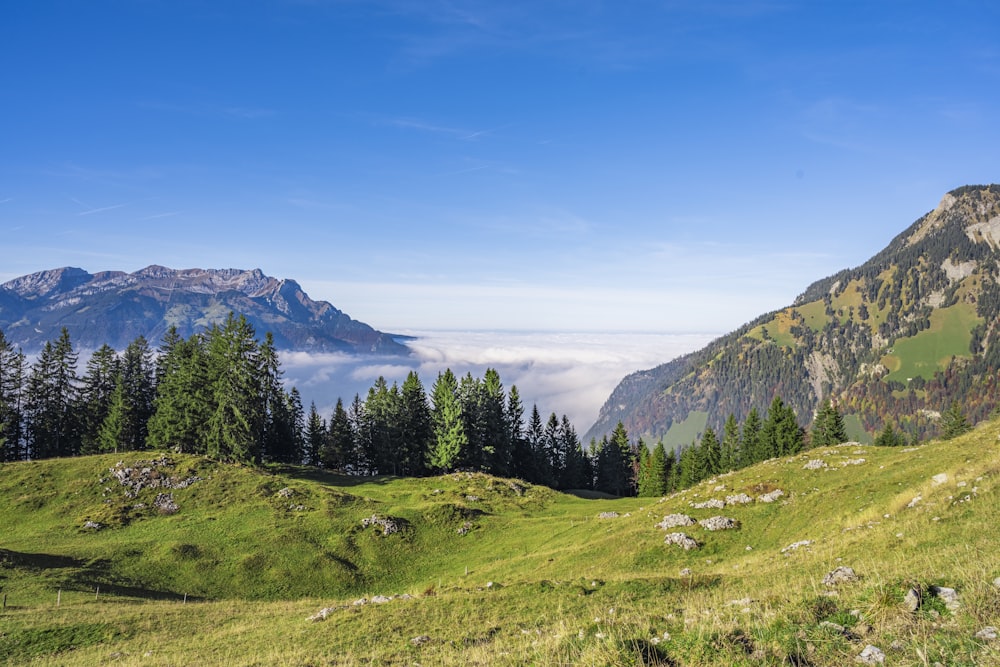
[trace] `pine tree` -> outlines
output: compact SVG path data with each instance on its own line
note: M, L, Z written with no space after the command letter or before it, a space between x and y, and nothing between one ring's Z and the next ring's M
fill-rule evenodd
M158 381L154 401L154 410L148 425L148 441L151 447L163 449L168 448L187 453L206 453L205 435L210 417L214 411L214 397L205 338L197 334L186 340L177 340L170 336L164 339L157 362Z
M769 408L768 413L761 430L761 448L765 455L765 459L798 453L802 449L804 441L803 431L797 422L796 416L792 408L786 405L780 397L776 395Z
M711 476L722 472L722 455L720 443L714 431L711 427L706 427L702 436L700 448L704 462L704 473L705 477Z
M317 467L320 463L320 456L326 445L327 431L326 424L319 414L316 408L315 402L311 402L306 424L304 441L305 445L304 457L303 464Z
M628 440L628 436L623 424L619 421L610 439L602 443L597 456L595 489L617 496L631 495L633 491L631 476L630 446Z
M126 433L127 405L125 394L125 385L122 379L122 374L120 370L116 377L115 386L110 399L106 415L98 431L97 442L97 451L118 453L120 451L127 450L130 443Z
M28 381L25 408L28 419L28 438L31 458L44 458L75 455L79 453L79 428L76 367L77 355L73 350L67 328L63 328L60 337L55 343L47 341L33 366Z
M397 446L400 474L411 476L421 476L427 473L426 460L433 435L432 416L430 406L422 384L416 372L410 371L401 389L399 439Z
M551 413L546 423L541 441L542 469L545 473L544 485L554 488L557 488L564 466L561 449L559 444L560 436L560 425L555 413Z
M342 399L338 398L333 414L329 422L329 431L325 442L325 446L321 451L320 457L322 466L329 469L342 469L346 467L351 459L350 453L354 450L354 435L347 412L344 407Z
M721 457L721 468L720 472L726 472L740 468L742 455L739 426L734 415L731 412L725 423L723 438L721 445L722 452Z
M741 465L745 467L764 460L766 457L761 444L761 420L758 412L756 408L752 408L743 424L742 431L742 448Z
M509 392L505 414L505 420L512 459L512 475L524 480L530 480L533 476L533 454L530 446L525 436L524 414L525 410L516 385L512 385Z
M152 359L153 355L145 338L141 335L127 346L121 358L119 380L123 388L122 441L123 449L134 451L144 449L147 445L149 422L154 410L155 388L155 371Z
M948 409L942 415L940 424L941 434L941 439L946 440L952 439L971 430L971 427L957 401L952 401Z
M468 439L466 435L461 403L459 402L457 380L449 368L443 373L439 373L438 378L432 388L433 439L427 462L429 468L439 472L447 472L453 470L462 457L463 452L468 446Z
M525 436L527 447L531 455L526 466L530 473L526 478L530 483L543 484L551 483L552 475L547 457L543 448L544 426L541 419L537 404L533 405Z
M16 350L0 330L0 462L19 460L25 457L22 439L23 415L22 399L24 391L25 371L25 356L20 350Z
M838 445L848 440L844 420L839 410L833 405L829 399L825 399L818 410L811 433L810 444L814 447Z
M589 487L589 478L585 454L575 430L565 414L561 421L559 431L559 445L563 462L563 466L559 480L559 488L566 489L584 489Z
M891 422L886 421L884 428L876 437L874 441L874 445L887 447L904 446L907 442L904 434L895 430Z
M85 374L81 381L80 398L81 436L81 452L87 454L95 453L102 450L101 439L101 430L109 411L120 373L120 363L116 352L107 345L102 345L87 361Z
M505 393L498 371L489 367L485 372L480 391L479 419L481 424L483 459L484 467L492 474L509 478L513 470L513 455L505 415Z
M260 388L258 382L259 354L254 332L244 316L236 317L231 312L222 327L215 326L208 332L208 353L213 409L205 436L207 455L228 461L255 462L261 459L261 423L264 416L260 410Z

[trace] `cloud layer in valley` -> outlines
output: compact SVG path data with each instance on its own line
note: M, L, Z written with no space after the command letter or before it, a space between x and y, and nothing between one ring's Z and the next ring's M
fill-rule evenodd
M496 368L507 389L516 384L527 410L535 403L545 416L551 412L567 416L581 434L595 421L601 406L621 379L630 372L652 367L699 348L718 335L713 333L638 334L634 333L556 333L437 331L408 331L403 333L414 338L408 343L413 352L411 358L357 357L335 354L284 353L282 361L288 383L299 388L306 406L313 401L324 416L328 416L338 397L348 405L356 392L363 397L379 375L399 384L411 370L417 371L428 394L439 372L449 367L458 375L469 373L481 378L487 368Z

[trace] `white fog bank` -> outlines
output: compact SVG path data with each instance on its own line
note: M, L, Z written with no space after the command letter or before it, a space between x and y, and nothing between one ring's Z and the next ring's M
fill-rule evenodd
M298 387L307 409L312 401L326 418L339 396L347 405L357 392L363 399L368 389L381 374L390 382L402 383L410 370L416 370L429 394L438 373L449 367L459 376L470 372L478 378L491 366L498 371L506 389L516 384L527 410L535 403L546 417L550 412L567 415L581 435L594 423L600 408L621 379L631 372L652 367L700 348L720 334L716 333L558 333L459 331L409 331L396 332L414 338L406 342L414 354L408 358L363 357L335 354L282 353L282 363L288 383Z

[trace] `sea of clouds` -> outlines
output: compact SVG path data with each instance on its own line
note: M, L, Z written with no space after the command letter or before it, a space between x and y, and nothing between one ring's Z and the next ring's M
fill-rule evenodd
M449 367L459 377L469 372L481 378L488 367L498 371L506 389L516 385L528 412L535 403L545 418L551 412L568 417L581 435L596 421L600 408L621 379L633 371L650 368L702 347L720 334L714 333L555 333L461 331L402 331L412 352L411 357L386 357L286 352L280 355L287 385L299 387L306 409L313 401L324 417L329 417L338 397L348 406L356 393L363 398L378 377L401 384L411 370L416 370L428 394L439 373Z

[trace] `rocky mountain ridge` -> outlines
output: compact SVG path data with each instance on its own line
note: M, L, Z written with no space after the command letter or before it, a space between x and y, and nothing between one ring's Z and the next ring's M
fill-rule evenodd
M866 263L814 282L787 308L764 315L695 352L625 377L602 408L598 420L584 438L602 437L621 419L629 431L655 439L670 433L674 425L686 422L685 434L711 425L717 432L729 413L741 421L755 407L762 415L775 394L793 406L803 426L809 424L820 401L831 397L850 418L857 434L871 433L889 422L904 428L913 438L935 434L932 415L957 399L974 421L983 418L1000 403L996 389L1000 349L1000 185L964 186L945 195L938 206L906 229Z
M259 269L172 269L154 264L136 272L106 271L93 274L75 267L64 267L19 277L0 285L0 327L10 341L30 352L57 337L61 328L65 326L78 346L95 348L105 343L120 349L140 335L155 344L172 325L183 338L221 321L230 311L245 315L260 335L271 331L277 348L319 352L335 351L382 354L408 354L407 348L388 335L351 318L326 301L313 301L294 280L270 278Z

